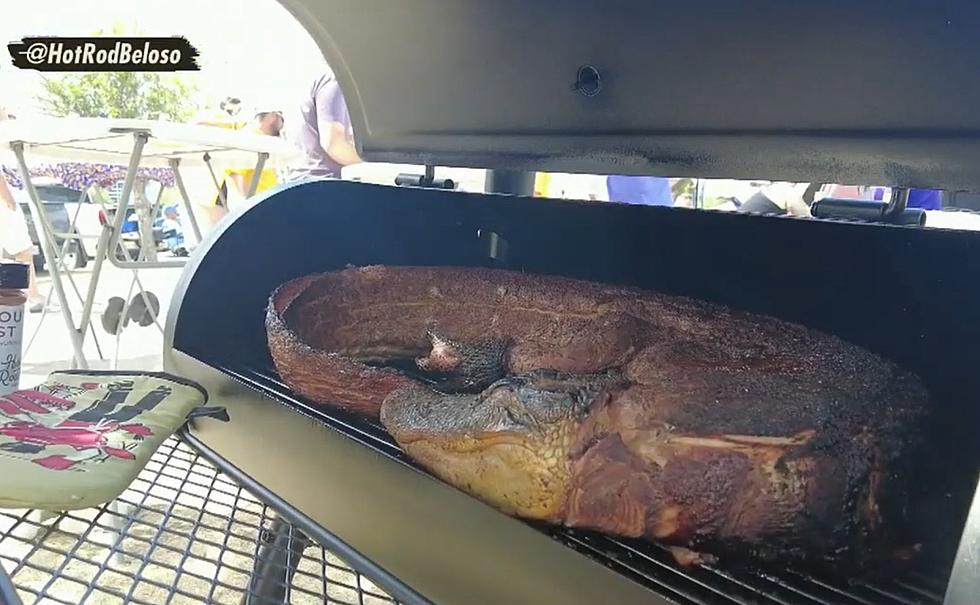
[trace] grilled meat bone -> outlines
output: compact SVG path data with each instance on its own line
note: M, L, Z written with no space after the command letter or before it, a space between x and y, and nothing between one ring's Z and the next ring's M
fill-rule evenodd
M436 476L511 515L631 537L641 537L697 551L779 560L797 557L830 564L859 565L891 554L906 503L908 450L913 449L928 397L917 377L857 346L794 324L692 300L595 283L495 270L415 267L366 267L307 277L284 285L271 298L267 321L270 349L280 373L292 388L317 401L377 417L411 457ZM431 382L425 372L437 368L450 382ZM490 382L482 392L451 392L447 385L473 391Z

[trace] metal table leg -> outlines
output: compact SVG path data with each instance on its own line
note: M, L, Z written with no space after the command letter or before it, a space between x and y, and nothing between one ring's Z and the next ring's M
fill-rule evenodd
M119 236L128 208L130 195L142 155L143 148L149 138L145 132L136 132L134 136L134 145L116 212L111 225L107 223L104 227L97 246L95 261L89 286L83 307L81 325L87 325L91 318L92 310L103 263L110 258L110 254L114 256L119 240ZM80 346L84 341L84 334L80 334L82 339ZM87 363L82 368L88 368Z
M211 157L209 153L205 153L203 156L203 160L209 171L213 183L217 190L217 197L227 210L228 204L227 198L222 191L221 183L218 179L211 161Z
M58 260L51 237L53 230L49 228L48 222L38 195L30 176L30 172L24 156L24 145L20 142L13 142L11 146L16 156L20 172L28 195L32 213L37 218L36 222L40 227L37 229L44 259L49 268L52 284L62 309L62 313L72 345L74 356L74 361L77 366L84 369L89 368L83 351L84 328L87 324L87 318L84 314L81 324L82 330L77 329L73 321L62 281Z
M84 189L79 198L75 212L69 227L69 233L64 235L74 235L70 238L66 237L58 256L58 268L64 272L75 295L80 303L84 303L84 299L72 275L71 269L66 265L65 258L72 241L79 242L80 254L83 250L83 237L76 233L77 220L80 214L82 205L86 199L90 199L89 187ZM29 341L24 347L23 356L27 356L49 312L49 306L54 290L52 289L46 294L40 318ZM94 344L100 360L104 360L100 344L93 324L90 320L86 329L91 331ZM53 238L55 242L60 234L54 234Z
M60 270L64 271L71 287L79 302L83 303L84 299L65 261L65 257L72 241L82 242L82 238L79 234L76 240L66 239L59 253L58 264ZM54 293L53 289L48 291L43 304L41 315L33 332L23 351L25 359L38 335L49 312L49 304ZM100 360L105 360L100 345L94 326L90 320L87 328L92 334L93 341ZM80 197L77 209L71 223L69 231L74 232L82 202L89 196L87 189Z
M180 160L176 158L169 160L170 166L174 174L176 186L180 194L195 237L196 244L200 244L202 240L202 235L193 210L193 206L185 187L179 168Z
M263 529L260 535L260 544L253 568L248 590L242 601L242 605L280 605L288 602L287 587L291 586L296 570L305 550L311 543L310 539L301 531L280 517L276 517L271 526Z
M21 605L22 602L10 578L1 567L0 570L0 603L12 605Z
M82 206L86 200L91 201L90 191L90 187L85 187L79 198L74 215L70 224L69 231L70 234L76 234L76 240L78 243L78 254L86 254L84 246L84 238L77 231L77 221L80 214ZM65 268L69 280L73 290L80 303L84 304L84 299L68 268L65 264L63 259L67 251L67 247L72 240L66 238L65 246L62 251L61 258L61 266ZM81 325L78 329L91 331L92 337L100 360L104 359L101 348L93 322L90 320L87 325Z
M138 269L133 267L133 279L136 285L139 289L139 293L147 310L152 308L151 303L147 295L146 291L138 274ZM163 188L162 185L158 191L157 197L150 210L151 216L156 216L160 209L162 200ZM138 260L143 261L147 260L149 255L149 251L145 249L145 245L141 245L141 251ZM163 336L165 330L159 321L159 316L154 317L154 324ZM149 238L152 246L156 245L152 237L152 220L151 222ZM131 296L131 292L127 299Z
M248 186L248 190L246 194L246 199L250 198L255 195L262 170L269 155L268 153L259 153L253 175Z

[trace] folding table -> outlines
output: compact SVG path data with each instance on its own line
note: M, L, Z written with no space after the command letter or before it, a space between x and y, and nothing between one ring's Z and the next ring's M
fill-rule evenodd
M144 120L89 118L42 118L7 121L0 124L0 149L8 148L12 151L29 197L32 214L37 217L38 236L73 349L73 366L87 370L88 364L83 347L104 262L109 262L120 268L133 270L136 284L139 269L183 267L189 259L146 260L144 251L136 261L117 257L122 226L128 214L135 180L140 167L162 167L172 169L195 239L200 242L201 234L181 171L188 166L204 166L210 171L213 184L221 195L217 174L228 168L254 165L255 172L245 197L255 194L259 175L268 162L280 164L288 161L297 152L284 139L257 134L203 126ZM46 161L96 162L126 165L125 177L113 220L105 222L98 241L92 275L83 304L80 321L76 324L68 305L59 253L55 246L56 239L80 239L77 234L55 232L31 180L28 155ZM146 303L146 295L140 283L139 290Z
M94 208L102 206L92 196L92 187L98 185L109 187L123 180L127 167L111 164L76 162L57 162L31 165L30 176L36 186L41 179L50 179L63 186L80 192L75 209L69 219L67 232L76 235L79 240L98 240L101 227L96 234L87 231L83 233L78 222L82 214L83 205L89 201ZM81 304L85 300L72 275L72 266L65 262L67 253L73 242L66 238L57 252L59 257L57 265L59 273L68 282ZM18 171L6 165L1 165L0 170L15 197L30 207L30 197ZM149 168L141 167L138 172L138 178L158 183L159 188L176 186L173 172L168 168ZM50 310L49 304L54 294L53 288L45 296L41 316L24 348L23 355L27 356ZM93 342L100 360L105 360L94 328L92 331ZM83 242L78 242L78 252L87 255Z

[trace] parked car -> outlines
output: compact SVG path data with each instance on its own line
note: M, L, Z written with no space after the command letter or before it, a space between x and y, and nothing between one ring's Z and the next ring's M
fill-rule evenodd
M116 250L117 259L125 260L137 260L141 251L141 241L136 211L130 210L126 219L123 223L120 232L120 240L126 251L126 256L123 255L122 251ZM159 213L153 224L152 234L154 243L158 252L167 250L167 246L161 225L162 219ZM110 217L112 213L110 210Z
M71 216L68 211L67 204L77 205L81 195L81 191L67 187L53 180L37 179L34 185L46 213L55 231L59 233L78 233L77 229L71 232ZM23 212L34 248L34 255L33 259L35 270L39 272L46 269L39 237L26 192L22 190L15 190L14 194ZM69 257L66 261L67 265L76 269L85 267L89 259L87 248L82 241L72 240L66 252ZM65 240L57 237L55 244L59 250L63 247Z
M81 202L76 198L65 203L65 208L68 214L69 220L75 218L75 232L82 237L90 257L94 256L97 243L102 231L102 227L106 212L98 200L86 196Z
M136 210L134 209L131 201L129 210L120 230L120 240L125 251L125 255L120 249L115 251L116 257L121 260L138 260L141 249L141 242ZM104 190L105 198L105 210L99 218L102 222L114 220L115 212L121 192L123 182L119 181ZM159 208L154 219L152 229L152 236L158 252L166 251L168 248L162 227L163 215L163 209ZM156 200L159 190L162 186L159 182L151 180L146 187L146 197L151 200Z

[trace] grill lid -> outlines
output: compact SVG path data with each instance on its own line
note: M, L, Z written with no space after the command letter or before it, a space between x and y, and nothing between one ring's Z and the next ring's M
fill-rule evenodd
M980 3L946 0L787 3L773 0L731 1L571 0L559 3L536 0L412 0L280 0L314 37L345 91L361 154L372 161L552 171L766 179L980 190L980 51Z

